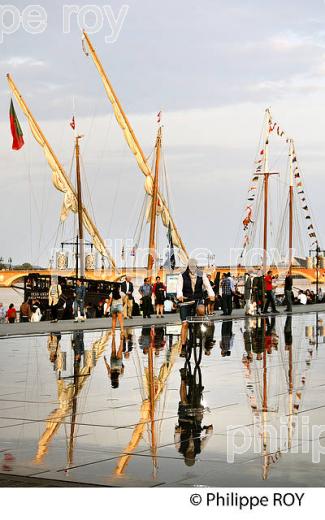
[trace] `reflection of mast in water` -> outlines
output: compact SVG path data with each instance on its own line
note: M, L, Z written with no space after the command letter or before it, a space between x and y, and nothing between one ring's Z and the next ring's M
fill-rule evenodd
M149 390L150 411L151 431L151 451L153 463L153 477L156 478L157 472L157 447L155 427L155 397L156 391L155 384L154 371L153 352L155 345L155 331L154 327L151 327L150 334L150 343L148 355L148 368Z
M77 412L77 400L79 392L79 381L80 367L81 357L84 353L84 336L83 329L79 331L73 331L72 346L74 353L74 361L73 384L73 389L72 408L71 415L70 434L68 450L68 467L71 467L73 463L74 437L75 433L75 427Z
M245 352L243 359L243 364L245 368L246 387L252 413L260 419L260 434L262 441L262 455L263 459L262 472L263 481L268 478L271 465L277 462L283 451L292 448L293 437L296 424L294 419L297 415L301 404L302 392L306 384L306 372L310 367L313 352L311 348L308 349L308 354L303 371L295 376L294 366L298 370L301 366L298 360L294 361L294 353L292 335L292 316L287 316L284 327L284 335L285 351L289 355L283 358L283 347L280 351L282 362L273 367L270 363L270 355L273 349L277 349L277 336L275 332L275 323L266 319L246 320L244 334ZM280 388L277 388L276 396L284 395L285 399L283 416L288 418L287 432L288 430L287 442L271 452L269 444L270 436L267 428L267 424L271 416L270 414L279 412L279 406L271 407L269 401L272 394L269 392L270 377L276 366L283 366L286 382L286 391L282 394ZM260 370L257 366L256 379L252 378L251 367L255 353L256 359L264 362ZM262 376L261 380L262 388L260 405L258 405L258 396L254 390L254 386L259 380L258 374L261 369ZM296 347L295 352L299 354L301 350Z
M152 327L150 335L150 344L148 352L148 368L145 368L144 377L145 396L140 408L140 419L134 429L130 442L119 459L114 472L115 475L119 476L123 475L131 458L133 453L143 436L144 432L146 426L150 425L151 433L151 452L153 461L154 473L154 478L156 477L157 465L157 446L155 422L155 406L164 389L175 362L179 355L180 349L180 341L173 345L170 352L166 352L166 359L160 368L158 376L154 377L154 360L153 353L155 346L155 341L154 327Z
M38 449L34 459L34 463L41 463L46 455L50 443L57 433L61 425L73 410L73 403L80 393L98 360L102 355L105 349L111 333L110 330L102 333L101 337L95 341L92 346L92 356L87 356L83 368L78 367L78 377L77 392L75 386L75 381L66 385L64 380L60 378L57 381L59 407L52 411L48 417L45 430L41 436L38 443ZM73 447L73 442L69 444ZM71 432L70 434L70 442L71 440Z
M289 397L288 428L288 448L290 449L292 446L293 424L293 356L292 347L293 349L292 340L292 316L288 315L285 323L284 330L285 350L288 351L288 389Z

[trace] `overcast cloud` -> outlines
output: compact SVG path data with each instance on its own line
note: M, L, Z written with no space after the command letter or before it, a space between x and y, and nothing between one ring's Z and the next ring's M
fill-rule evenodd
M153 147L156 129L155 115L161 108L164 113L165 157L172 194L174 216L188 249L209 247L219 263L227 262L229 248L239 246L242 214L265 108L271 106L274 118L294 138L310 201L324 247L325 226L323 217L324 185L325 95L325 6L324 0L291 0L203 1L107 0L95 4L101 8L109 4L116 18L124 5L129 6L116 43L105 43L105 37L112 32L108 22L91 38L145 152L148 156ZM98 225L104 237L129 238L133 234L137 203L140 209L143 186L143 179L116 123L99 77L90 58L82 52L80 31L75 17L71 16L71 32L63 35L62 2L41 1L48 15L47 28L42 34L32 35L21 28L11 35L4 35L0 50L0 144L1 182L0 257L12 256L15 262L29 261L47 264L57 228L61 196L51 185L49 169L41 151L31 136L25 119L16 103L17 114L23 128L26 145L20 152L12 152L8 118L10 96L4 73L10 72L64 166L70 170L73 141L69 124L74 96L79 129L86 135L82 148L85 170ZM29 3L16 0L15 5L21 12ZM77 0L72 3L81 7L90 3Z

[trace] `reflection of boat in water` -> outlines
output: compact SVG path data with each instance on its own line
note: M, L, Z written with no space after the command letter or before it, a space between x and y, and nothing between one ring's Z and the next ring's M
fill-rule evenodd
M150 333L150 341L148 351L148 364L144 369L144 373L140 375L141 379L140 383L143 395L142 402L140 409L140 418L133 431L130 441L120 457L116 466L114 473L117 477L124 474L134 452L144 435L146 428L148 429L148 434L153 464L153 475L156 476L158 467L157 460L157 425L159 425L158 419L156 413L158 401L162 398L167 382L180 351L180 341L178 341L168 349L167 347L165 361L161 364L157 377L154 372L155 358L154 352L156 347L155 340L155 328L151 326Z
M272 465L278 462L282 454L286 453L292 449L295 431L297 426L297 416L301 409L303 392L306 387L307 375L313 355L313 349L309 344L307 348L303 344L302 329L294 337L298 339L293 343L292 326L292 316L287 316L282 334L277 335L275 319L261 318L246 318L243 333L245 351L242 359L248 403L253 417L254 433L254 450L262 454L262 480L268 479Z
M83 336L77 330L72 339L72 346L74 349L74 366L72 382L66 383L67 379L61 378L62 363L58 361L62 358L58 335L55 342L53 335L49 335L49 350L52 355L51 361L55 362L55 368L58 374L57 385L59 407L52 411L46 422L46 427L38 442L38 449L34 459L34 463L41 463L48 451L50 443L58 432L62 424L70 418L70 431L67 456L68 466L71 466L73 459L73 452L75 437L75 429L77 409L77 401L97 362L103 354L111 333L110 331L103 332L99 338L93 342L91 349L84 358L84 364L82 368L80 366L80 360L83 350Z

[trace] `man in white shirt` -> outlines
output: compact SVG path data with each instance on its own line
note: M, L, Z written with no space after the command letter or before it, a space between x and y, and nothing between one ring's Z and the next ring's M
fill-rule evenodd
M166 299L164 302L164 312L169 313L171 313L173 309L173 303L170 299Z
M182 349L186 349L187 333L188 329L187 318L195 315L197 307L200 305L204 305L204 291L206 291L211 301L214 301L215 295L206 274L198 270L197 262L196 259L190 259L187 267L185 271L179 275L177 282L177 298L180 303L180 316L182 323L181 339L182 343Z
M306 305L307 303L307 297L302 290L300 290L298 295L298 299L300 303L301 304Z

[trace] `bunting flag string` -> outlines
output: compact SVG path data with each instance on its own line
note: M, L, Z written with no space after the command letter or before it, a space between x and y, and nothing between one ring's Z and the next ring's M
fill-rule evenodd
M255 170L252 176L247 195L247 205L245 209L245 214L243 220L244 237L243 244L243 252L249 243L251 235L250 225L255 223L252 219L253 210L253 206L256 202L257 190L258 182L264 169L266 147L269 142L269 136L273 133L279 137L284 139L287 144L293 145L292 140L288 137L286 133L277 122L273 122L271 114L270 113L267 123L267 126L268 131L264 146L260 149L258 149L257 156L254 162ZM296 188L296 192L298 195L301 203L301 207L304 212L304 218L309 225L307 233L310 238L317 238L307 203L306 198L303 181L298 164L296 152L293 146L291 153L292 153L291 161Z
M309 208L306 202L305 192L302 179L297 160L297 156L294 147L292 153L292 163L294 166L294 175L297 192L300 198L302 210L306 213L304 217L306 221L312 221L311 216L309 212ZM317 238L314 226L312 222L310 222L307 227L307 231L309 238Z

